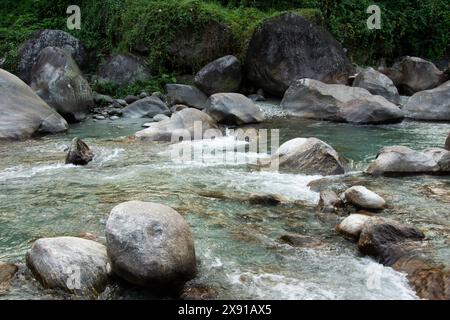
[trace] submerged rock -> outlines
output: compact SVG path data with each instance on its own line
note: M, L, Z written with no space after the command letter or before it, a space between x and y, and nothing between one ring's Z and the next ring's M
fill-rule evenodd
M371 163L366 171L372 175L393 175L416 174L423 174L438 173L441 169L438 163L431 153L422 152L416 151L404 146L394 146L390 147L386 147L381 149L378 154L376 160Z
M124 86L133 84L138 81L143 81L148 80L151 76L150 71L143 60L136 56L129 54L119 54L115 55L112 55L105 63L100 66L98 73L98 77L100 82L112 83Z
M83 76L76 63L68 53L61 49L54 47L48 47L41 51L37 60L31 71L31 88L44 100L67 120L71 122L77 122L85 119L90 110L94 105L93 94L88 82Z
M16 265L12 264L8 264L2 263L0 261L0 296L4 294L8 291L12 281L18 271L18 267Z
M377 194L366 188L362 186L353 186L345 191L344 195L347 202L351 203L357 207L370 210L381 210L385 208L386 204L385 200Z
M166 115L170 115L171 113L167 105L162 101L158 98L154 96L150 96L139 100L133 103L122 109L122 113L123 117L128 118L141 118L145 117L152 118L157 115L160 114Z
M209 131L207 130L218 130L218 127L215 121L207 114L199 110L192 108L184 109L172 115L172 118L156 123L147 129L142 130L136 133L135 137L142 140L151 141L166 141L179 142L180 136L184 139L193 140L203 139L203 135ZM199 136L194 135L199 131Z
M295 13L290 12L266 20L260 27L256 29L249 43L246 56L246 67L248 79L262 89L267 92L277 96L282 96L294 80L305 78L311 78L330 83L347 83L348 77L354 73L353 66L347 58L342 46L328 32Z
M195 285L186 285L183 289L180 295L180 299L185 300L189 300L193 301L198 300L214 300L218 298L219 294L218 290L215 288L211 286L193 284Z
M71 143L66 160L66 164L83 165L85 165L92 161L94 156L93 152L91 150L85 142L78 138L74 138Z
M313 237L303 235L295 234L288 234L280 237L280 241L281 241L290 245L290 246L297 247L310 248L314 248L319 247L323 245L321 241Z
M450 81L448 81L434 89L422 91L415 94L411 97L403 107L406 117L418 120L441 121L450 121Z
M318 174L323 175L334 175L346 173L347 168L346 161L330 146L321 140L314 138L305 139L299 138L288 141L282 145L274 155L270 159L267 164L264 160L261 165L269 165L272 167L278 166L280 170L310 175L314 175Z
M445 81L446 77L444 73L436 67L433 63L417 57L406 56L396 63L390 68L383 68L378 70L388 76L399 89L400 92L410 95L420 91L432 89L438 86Z
M78 65L82 67L86 65L88 58L88 54L86 48L79 40L68 33L60 30L52 30L46 29L35 33L34 33L31 39L24 43L20 49L19 56L19 61L18 68L19 76L25 83L30 83L31 79L31 70L42 50L48 47L56 47L62 49L72 56Z
M189 280L193 279L196 275L197 271L194 243L189 227L184 219L178 212L162 204L135 201L131 201L120 204L113 209L107 222L106 231L108 254L111 260L113 271L122 278L133 284L175 293Z
M44 101L29 87L21 80L7 71L0 69L0 139L23 139L28 138L35 134L59 133L68 130L68 125L66 120L62 117Z
M205 93L208 95L219 93L238 92L240 88L242 80L242 74L241 65L238 59L235 56L229 55L218 59L210 63L201 69L195 76L195 85Z
M186 105L187 106L202 110L202 109L206 108L207 102L207 96L201 91L195 87L189 85L175 84L166 84L165 88L167 92L167 96L168 104L171 106L178 104Z
M294 82L292 84L286 92L282 101L281 106L287 113L298 117L310 119L316 119L359 124L378 124L400 122L404 119L404 115L400 108L387 100L381 96L375 96L370 93L366 89L335 84L331 85L312 79L302 79Z
M385 75L369 67L358 74L355 79L353 83L353 87L359 87L368 90L371 94L375 95L379 95L385 97L389 101L395 104L399 104L400 98L398 91L391 79L390 79Z
M219 93L211 96L208 100L205 112L209 114L214 120L220 123L231 125L238 125L261 122L265 120L265 115L253 102L242 94L234 93Z
M44 288L59 289L79 295L98 295L103 291L108 283L109 279L110 268L105 246L97 242L73 237L60 237L56 238L43 238L36 241L28 252L26 258L27 265L34 275Z
M260 205L275 206L284 203L288 202L286 198L282 196L275 194L250 194L248 200L250 204L256 205Z

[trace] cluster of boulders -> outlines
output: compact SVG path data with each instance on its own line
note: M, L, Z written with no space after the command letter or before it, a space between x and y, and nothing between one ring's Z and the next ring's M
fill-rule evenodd
M197 266L194 243L188 224L180 214L171 208L161 204L136 201L130 201L118 205L112 210L106 225L106 245L93 240L74 237L43 238L35 241L25 257L27 265L37 280L41 283L44 288L61 290L78 295L97 296L104 291L108 284L116 277L126 281L133 285L144 287L159 295L168 295L179 294L185 283L195 277L197 273ZM3 279L4 266L0 264L0 273Z

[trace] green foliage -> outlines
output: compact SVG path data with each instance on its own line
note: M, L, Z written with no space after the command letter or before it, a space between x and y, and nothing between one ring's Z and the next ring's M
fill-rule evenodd
M115 84L107 82L94 82L92 85L92 89L97 92L104 94L109 95L115 98L122 98L128 95L138 95L144 91L148 93L158 92L162 92L164 88L165 84L174 83L178 82L174 75L162 74L157 77L153 77L152 79L144 81L139 81L129 86L122 86Z
M228 53L243 58L246 46L255 28L264 20L286 10L293 10L313 21L318 21L317 16L323 17L325 27L349 50L349 54L354 62L362 64L370 64L382 58L393 59L403 55L414 55L429 59L438 58L450 53L450 2L446 0L377 0L375 3L369 0L190 0L20 0L0 0L0 58L6 57L6 64L2 67L12 71L16 71L19 46L36 31L46 28L59 29L67 31L80 39L95 56L90 65L93 72L101 61L109 54L132 51L134 47L144 45L150 49L148 61L154 74L170 74L180 71L168 55L167 48L180 30L200 30L212 22L217 22L227 25L232 31L235 40L233 46ZM67 6L73 4L80 5L82 14L82 29L72 31L66 30ZM369 30L365 24L369 15L365 11L370 4L378 4L382 10L382 30ZM193 66L195 72L201 65ZM155 89L160 85L152 85Z

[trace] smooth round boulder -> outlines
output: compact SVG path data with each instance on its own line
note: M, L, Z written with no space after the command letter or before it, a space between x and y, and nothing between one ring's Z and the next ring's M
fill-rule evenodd
M383 148L379 151L376 159L369 166L366 171L368 174L375 175L398 175L436 173L440 171L440 167L432 155L410 149L410 148L402 146L392 146Z
M328 190L322 190L320 193L319 207L322 211L324 213L333 213L337 210L336 209L343 206L342 199L339 198L336 193L332 190L326 189Z
M347 163L330 145L316 138L312 138L304 139L300 138L293 141L289 141L282 145L268 161L264 161L260 164L264 166L278 167L281 171L285 171L310 175L333 175L344 174L347 170Z
M141 118L145 117L152 118L159 114L169 115L171 114L170 110L166 104L160 99L154 96L150 96L143 99L137 100L139 101L134 102L121 110L121 113L124 118Z
M448 81L434 89L418 92L411 96L403 107L406 117L417 120L436 121L450 121L450 81Z
M68 129L68 125L65 119L61 116L36 94L33 90L17 77L0 68L0 140L5 139L25 139L37 134L47 134L63 132Z
M292 84L286 92L281 103L282 109L291 115L302 118L354 123L355 124L380 124L400 122L404 119L404 115L401 109L381 96L373 95L365 89L336 84L328 84L312 79L301 79L292 83Z
M49 47L42 50L31 72L31 88L44 100L67 120L70 122L77 122L85 119L91 108L95 105L93 93L88 82L83 76L75 61L66 51L56 47Z
M71 55L79 66L83 67L87 64L88 58L88 54L86 48L79 40L68 33L60 30L56 30L44 29L33 34L32 38L25 42L21 47L19 53L18 73L20 78L25 82L29 84L31 80L31 70L42 50L48 47L56 47L62 49Z
M210 115L213 119L219 123L230 125L240 125L252 123L258 123L265 120L265 115L253 101L241 94L235 93L218 93L211 96L208 100L205 112Z
M196 259L193 239L188 225L185 220L178 212L167 206L155 203L135 201L130 201L118 205L112 210L106 226L107 251L111 261L113 271L123 279L133 284L170 292L176 292L188 281L194 278L197 273Z
M208 64L197 73L195 77L195 85L201 90L209 96L216 93L238 92L240 88L242 80L242 74L241 65L238 59L235 56L229 55L218 59Z
M389 77L402 94L411 95L417 92L435 88L448 79L444 72L438 69L432 62L416 57L405 56L401 59L390 68L381 68L378 70Z
M179 104L185 105L189 107L196 108L200 110L205 109L207 101L207 96L201 91L197 88L193 86L180 84L167 84L165 87L167 94L167 100L169 105L171 106Z
M74 138L71 143L66 159L66 164L83 165L87 165L89 162L93 160L94 155L93 153L89 147L85 142L78 138Z
M381 210L385 208L386 204L385 200L380 196L372 191L363 186L353 186L345 191L344 194L346 201L359 208L371 210Z
M109 280L110 267L105 246L97 242L80 238L70 237L59 237L55 238L43 238L35 241L31 248L27 253L26 258L26 262L36 279L41 283L44 288L55 289L60 289L78 295L92 295L96 296L103 292Z
M398 91L392 80L385 75L370 67L365 69L357 75L353 83L353 87L359 87L368 90L371 94L383 96L385 98L389 101L395 104L400 104L400 96Z
M270 18L255 30L247 49L245 66L247 71L247 76L250 81L267 92L281 97L293 81L303 78L310 78L329 83L347 83L348 77L354 73L354 69L347 57L341 45L333 38L331 34L302 17L292 12L288 12L276 17Z
M109 57L100 67L97 74L99 82L113 83L114 84L125 86L131 85L138 81L144 81L150 79L151 75L150 71L144 61L138 57L130 54L117 54Z
M166 141L179 142L178 138L183 137L183 139L196 140L203 139L204 135L210 130L218 130L218 127L215 121L207 114L194 108L187 108L173 114L171 118L155 123L148 128L140 131L135 134L135 137L141 140L150 141Z
M336 227L336 231L343 236L348 239L357 241L359 237L366 222L373 218L367 215L357 214L352 214L346 218Z

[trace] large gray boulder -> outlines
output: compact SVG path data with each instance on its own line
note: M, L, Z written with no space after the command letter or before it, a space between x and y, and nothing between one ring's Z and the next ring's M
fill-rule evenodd
M170 110L166 104L160 99L154 96L150 96L132 103L123 109L122 110L122 116L126 118L140 118L147 117L151 118L159 114L169 115L171 114Z
M290 12L269 19L256 29L249 43L246 56L246 67L248 79L266 92L279 96L283 95L293 81L303 78L310 78L329 83L347 83L348 77L354 73L354 69L347 57L342 47L328 32L296 14Z
M252 100L239 93L218 93L211 96L208 100L205 112L209 114L214 120L220 123L231 125L239 125L251 123L258 123L265 120L265 115Z
M171 208L161 204L136 201L130 201L118 205L112 210L106 226L107 249L112 265L113 271L124 280L136 285L149 287L166 291L177 291L188 281L196 276L197 270L194 243L188 224L180 214Z
M436 173L440 171L440 167L432 153L421 152L413 150L407 147L401 146L392 146L390 147L386 147L381 149L378 154L376 160L369 165L367 172L372 175L394 175Z
M418 120L441 121L450 121L450 81L448 81L434 89L418 92L408 99L407 103L403 107L406 117Z
M68 124L61 116L36 94L33 90L17 77L0 68L0 139L23 139L28 138L35 134L42 134L62 132L68 130Z
M433 63L417 57L406 56L396 63L390 68L381 68L378 70L389 77L397 87L402 94L411 95L420 91L432 89L438 86L442 83L448 80L444 72L438 69Z
M312 79L301 79L294 82L286 92L282 101L281 106L288 114L303 118L314 119L361 124L376 124L393 123L402 121L404 117L403 113L400 108L387 100L384 97L370 94L366 89L336 84L328 84Z
M97 242L80 238L70 237L58 237L56 238L43 238L36 241L26 255L26 263L38 281L46 288L55 289L60 289L72 293L80 295L97 295L103 292L108 283L108 279L110 272L110 267L105 246Z
M215 121L207 114L194 108L187 108L173 114L171 118L157 123L146 129L140 131L135 134L135 137L142 140L151 141L171 141L176 142L179 137L189 138L191 140L198 139L202 139L204 134L209 130L218 130L218 127ZM200 131L200 137L195 136L196 131Z
M200 68L208 63L229 53L235 46L233 34L232 30L227 26L218 22L212 21L202 26L195 26L195 32L193 32L192 26L187 26L179 28L175 36L167 48L171 63L179 69L183 69L187 72L191 72Z
M25 42L21 47L19 53L19 60L18 69L19 77L25 82L29 84L31 80L31 70L39 55L42 50L48 47L57 47L64 50L70 54L79 66L83 67L87 64L88 56L86 48L79 40L68 33L60 30L54 30L44 29L46 30L39 31L33 34L32 38Z
M218 59L210 63L201 69L195 76L195 85L208 95L212 95L216 93L238 92L240 88L242 80L242 74L241 65L238 59L235 56L229 55Z
M111 83L124 86L131 85L138 81L143 81L148 80L151 76L150 71L143 60L131 54L117 54L109 57L100 67L97 74L99 82Z
M345 191L344 195L347 202L359 208L371 210L381 210L385 208L386 204L385 200L380 196L372 191L363 186L353 186Z
M375 95L379 95L385 97L389 101L395 104L400 104L400 96L398 91L392 80L385 75L370 67L365 69L357 75L353 83L353 87L359 87L368 90L371 94Z
M91 108L95 105L93 99L93 93L87 81L83 76L80 70L70 54L63 50L55 47L49 47L42 50L32 70L31 77L31 88L44 100L59 113L70 122L77 122L85 119Z
M316 138L310 138L306 139L298 138L289 141L282 145L280 147L270 159L268 163L262 162L262 165L269 165L272 167L278 165L279 170L310 175L331 175L344 174L347 169L347 163L331 146Z
M167 100L170 106L180 104L184 105L202 110L202 109L206 108L207 96L201 91L197 88L193 86L180 84L166 84L165 88L167 92Z

